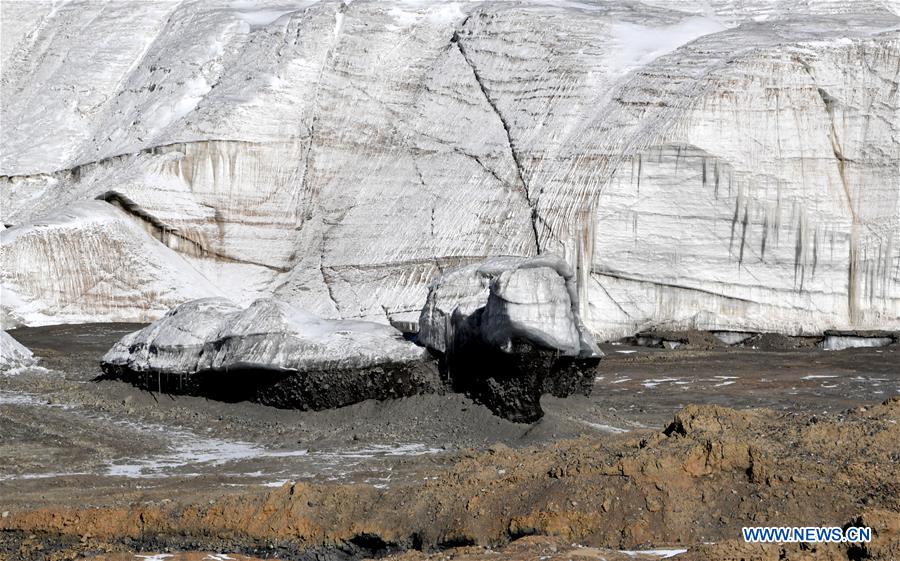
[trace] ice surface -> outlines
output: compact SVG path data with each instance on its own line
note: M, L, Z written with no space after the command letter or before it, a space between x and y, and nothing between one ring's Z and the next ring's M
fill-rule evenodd
M455 390L464 392L499 415L515 422L535 423L543 414L540 397L548 393L560 398L575 394L590 395L593 385L595 368L603 355L579 319L577 290L573 271L562 258L551 254L529 258L502 257L450 271L432 283L420 317L417 342L441 357L439 365Z
M87 322L110 316L130 321L148 321L162 314L170 307L186 299L220 294L219 290L193 267L182 255L146 234L144 229L115 207L102 201L82 201L71 204L37 220L0 231L0 252L3 308L0 320L4 328L26 323L32 325Z
M201 296L225 296L243 306L262 296L276 295L322 317L367 319L385 323L421 309L429 283L448 270L499 255L561 254L573 271L581 319L598 337L614 339L652 326L816 335L827 329L900 329L900 103L896 94L900 23L896 2L698 0L618 2L455 2L203 2L59 3L6 0L0 54L0 220L5 226L1 256L3 325L156 319L174 305ZM43 218L111 191L120 195L68 220L36 227ZM119 206L115 223L99 227L100 205Z
M509 345L517 338L533 341L545 347L558 350L565 355L577 355L581 350L581 335L576 317L577 303L573 305L566 287L566 281L556 270L546 267L534 268L521 268L504 272L491 282L490 294L482 318L484 334L488 340L499 347Z
M615 23L611 27L615 47L608 57L611 72L623 74L646 65L658 58L699 37L724 30L725 26L715 18L703 17L686 18L673 25L654 27L632 23Z
M631 557L635 557L643 555L658 557L662 559L674 558L675 557L682 554L687 553L688 549L647 549L645 550L620 550L620 552Z
M403 339L402 334L390 326L370 322L322 319L298 309L287 303L271 299L260 299L244 309L223 298L209 298L196 300L177 306L156 322L141 330L123 337L102 359L104 364L115 367L126 367L132 371L168 374L190 374L203 371L224 371L247 368L287 372L303 372L332 369L364 368L382 364L421 361L428 357L425 350Z
M0 334L0 375L11 375L29 366L33 365L36 361L31 351L17 341L4 330Z
M889 345L895 342L895 338L887 336L879 337L849 336L826 335L825 339L821 342L820 347L826 350L842 350L852 348L860 348L881 347Z
M745 341L753 336L753 333L745 332L721 331L716 331L711 334L726 345L736 345Z
M499 257L448 272L430 285L428 297L420 315L418 340L419 344L443 353L453 346L457 330L464 329L470 317L478 310L482 310L479 329L486 342L498 348L510 346L517 339L531 342L540 347L556 350L563 355L599 356L599 351L581 325L578 315L578 297L572 270L564 260L557 256L545 255L531 258Z

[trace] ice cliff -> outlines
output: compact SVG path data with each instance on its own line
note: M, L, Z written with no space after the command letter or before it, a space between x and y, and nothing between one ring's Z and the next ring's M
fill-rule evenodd
M223 296L243 305L272 294L320 316L414 323L426 298L428 284L443 271L498 255L562 254L574 271L582 321L599 337L616 337L650 326L813 333L829 329L899 329L900 317L900 10L894 2L621 0L616 2L205 1L125 2L6 0L2 9L0 167L2 325L155 319L175 304L203 296Z

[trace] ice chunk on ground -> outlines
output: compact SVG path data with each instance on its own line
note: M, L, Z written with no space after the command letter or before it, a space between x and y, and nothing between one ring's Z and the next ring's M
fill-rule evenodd
M279 407L303 409L321 409L346 405L367 399L384 399L434 391L441 387L436 370L426 350L404 339L401 333L389 326L369 322L322 319L279 300L259 299L244 310L224 298L209 298L188 302L173 309L166 316L142 330L125 336L103 357L102 366L108 376L124 379L147 389L212 397L229 401L250 400Z
M852 348L861 348L882 347L890 345L894 343L898 340L898 335L894 333L882 331L826 331L825 336L818 344L819 347L826 350L842 350Z
M443 373L456 390L463 391L499 415L517 422L533 422L541 417L540 396L546 392L562 398L576 393L589 395L592 389L595 367L602 354L581 323L578 312L578 298L572 270L563 259L550 255L531 258L500 257L449 272L432 284L419 321L420 329L418 341L440 356Z
M21 344L5 331L0 334L0 375L10 375L24 368L35 364L36 360L30 350Z

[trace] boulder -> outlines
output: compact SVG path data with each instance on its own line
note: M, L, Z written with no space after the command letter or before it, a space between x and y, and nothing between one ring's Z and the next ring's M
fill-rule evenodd
M466 393L499 415L517 422L534 422L544 414L540 406L540 396L548 392L560 398L575 394L590 395L595 369L602 354L580 321L574 275L567 263L559 257L548 255L531 258L500 257L449 272L431 285L425 306L420 317L418 342L439 356L442 373L454 389Z
M342 406L369 399L386 399L436 391L441 388L436 368L425 350L402 338L402 334L390 326L368 322L322 319L275 299L259 299L244 310L225 298L208 298L191 301L176 307L159 320L141 330L123 337L102 359L102 369L107 377L122 379L149 390L204 396L227 401L249 400L276 407L317 410Z
M23 368L34 365L36 361L31 351L20 343L5 331L2 331L0 335L0 375L10 375Z

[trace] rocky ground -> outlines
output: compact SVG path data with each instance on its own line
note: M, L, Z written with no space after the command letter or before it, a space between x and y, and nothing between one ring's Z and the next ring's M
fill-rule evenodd
M900 375L896 347L826 352L805 345L771 344L772 350L689 344L674 351L610 344L597 373L592 397L543 400L546 416L534 426L509 423L459 395L430 395L383 403L366 402L335 411L301 412L147 393L117 381L95 382L98 357L133 324L20 329L11 333L33 350L45 369L0 379L0 559L136 559L136 553L170 561L217 558L225 550L259 558L328 559L392 555L400 559L510 559L641 559L631 551L655 549L682 559L895 559L900 557ZM873 526L877 535L869 546L748 546L739 540L742 525L844 525L852 523Z

